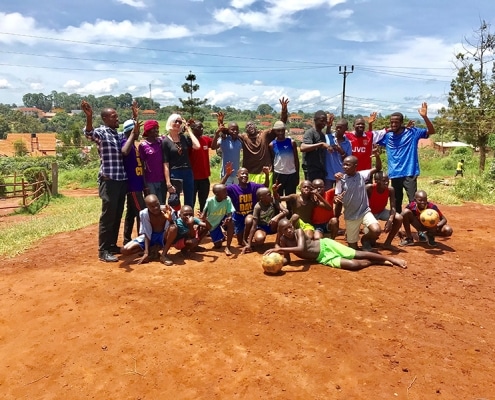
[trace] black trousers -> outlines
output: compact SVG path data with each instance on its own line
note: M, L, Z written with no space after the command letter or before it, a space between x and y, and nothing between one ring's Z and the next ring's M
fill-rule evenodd
M402 210L403 192L405 188L409 203L414 199L417 188L417 176L407 176L409 177L391 178L391 184L395 191L395 204L396 210L399 214Z
M121 220L124 208L127 189L127 180L122 181L108 180L101 180L99 183L99 196L102 201L102 207L99 222L99 232L98 236L99 244L99 251L109 250L112 245L116 245L118 239Z
M209 178L205 178L207 179L194 180L194 197L192 207L194 211L196 200L197 197L199 204L199 211L203 211L207 199L209 195L210 189L210 182Z
M144 198L142 190L141 192L128 192L126 196L126 213L124 221L124 227L123 244L126 244L132 240L132 234L134 226L134 222L135 220L139 232L140 222L139 212L145 208Z
M299 176L297 172L292 174L279 174L274 171L273 178L273 183L277 182L281 185L278 191L279 195L283 196L296 193L299 182Z

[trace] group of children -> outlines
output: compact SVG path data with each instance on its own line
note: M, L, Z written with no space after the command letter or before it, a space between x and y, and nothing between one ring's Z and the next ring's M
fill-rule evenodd
M213 196L208 198L203 210L195 217L192 207L186 205L175 211L167 205L161 205L157 197L151 194L145 198L146 208L141 211L140 236L123 247L122 254L127 255L143 252L138 264L157 257L156 248L162 248L161 261L168 266L174 264L168 253L172 246L183 252L194 250L208 234L215 248L221 248L225 240L225 252L227 256L232 255L231 246L234 234L243 254L251 251L265 242L267 235L276 235L275 246L264 254L275 252L283 254L288 263L291 252L304 259L312 259L322 264L355 271L373 264L393 265L407 268L404 260L372 252L382 231L379 221L385 221L383 232L388 233L382 247L393 250L392 242L404 225L404 231L400 245L407 246L414 244L411 231L411 224L418 232L418 240L436 247L435 236L452 236L452 229L436 205L428 201L426 192L419 190L414 199L401 213L396 212L394 188L389 186L388 176L382 171L379 151L374 151L375 168L358 171L356 157L348 156L343 159L343 173L336 173L336 186L326 191L323 179L301 181L299 193L280 196L280 184L276 182L269 189L269 167L264 168L265 182L260 184L249 181L249 170L241 167L237 172L237 183L224 185L233 173L232 164L227 164L223 181L213 186ZM422 225L419 216L427 207L436 210L440 217L438 224L431 228ZM344 216L347 247L333 240L344 230L339 229L339 219L343 211ZM357 246L361 232L361 249Z

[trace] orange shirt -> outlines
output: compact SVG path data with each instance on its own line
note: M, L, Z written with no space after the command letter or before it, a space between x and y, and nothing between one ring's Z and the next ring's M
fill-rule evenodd
M333 208L332 210L328 210L320 206L316 206L313 210L311 221L312 224L317 224L317 225L321 224L328 223L330 219L334 217ZM335 187L325 192L324 195L325 200L333 206L335 191Z
M382 194L377 191L377 185L375 182L372 186L371 196L370 194L369 199L369 205L372 213L376 215L382 212L386 207L389 200L389 187L386 188Z

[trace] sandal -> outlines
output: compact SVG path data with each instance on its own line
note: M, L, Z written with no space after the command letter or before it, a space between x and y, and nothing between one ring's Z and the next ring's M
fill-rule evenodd
M406 237L401 241L399 245L402 246L410 246L414 245L414 240L411 238Z

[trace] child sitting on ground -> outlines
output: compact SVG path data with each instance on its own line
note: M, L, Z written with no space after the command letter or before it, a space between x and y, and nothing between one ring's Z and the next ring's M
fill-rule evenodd
M376 183L366 185L369 204L371 211L378 221L386 221L383 232L388 233L386 240L381 247L388 249L393 249L392 242L393 239L399 231L402 224L403 217L400 213L396 213L395 202L395 192L394 188L389 186L389 179L387 174L381 171L379 171L374 174L374 182ZM390 210L386 208L388 202L390 206ZM370 244L374 247L375 241Z
M266 255L276 252L284 256L287 262L290 263L290 253L294 254L299 258L316 261L323 265L349 270L356 271L367 267L371 265L379 264L391 266L395 265L403 268L407 268L407 262L402 259L370 252L356 250L341 244L329 238L324 238L315 240L307 237L301 229L295 229L289 220L283 219L279 224L281 235L280 242L282 247L276 247L265 252Z
M232 220L232 213L236 211L231 200L228 196L226 186L223 184L215 184L213 187L214 196L212 196L207 199L205 207L202 213L202 219L207 225L210 232L210 236L215 248L220 248L225 237L222 228L226 229L227 237L225 252L227 256L231 256L232 253L230 248L234 231L234 224Z
M453 230L447 223L447 219L441 212L437 206L433 203L428 201L426 192L422 190L416 192L414 200L406 206L402 213L405 237L400 244L402 246L409 246L414 244L410 227L411 224L418 232L419 242L427 242L429 246L434 247L436 246L435 236L451 237ZM421 212L427 209L434 209L439 215L440 219L436 226L430 228L423 225L420 220Z
M138 264L145 263L156 257L152 254L152 250L156 245L164 249L164 235L169 226L172 221L171 210L170 206L160 205L157 195L151 194L145 197L146 208L140 211L140 227L139 231L140 235L126 244L121 250L122 255L129 255L138 253L144 250L143 256L138 260Z
M195 217L192 207L184 204L179 211L172 214L174 223L170 225L166 233L166 240L161 260L167 266L173 265L173 261L168 256L168 251L172 245L183 253L194 250L197 247L208 231L206 223Z
M314 238L315 230L314 226L310 223L314 208L318 206L331 210L332 206L326 202L320 194L315 190L314 190L310 181L304 180L300 185L300 193L283 196L278 196L278 184L274 184L273 187L274 198L279 201L285 201L288 209L292 214L290 218L291 222L297 227L303 229L310 238Z
M254 207L253 213L245 217L245 228L248 234L246 245L242 251L243 254L252 251L251 244L258 245L264 244L267 234L273 234L277 233L278 224L281 219L287 216L288 211L282 208L278 201L274 200L269 189L264 187L257 190L256 195L258 201Z
M245 228L245 219L247 215L252 214L255 202L257 190L269 186L269 167L264 167L263 171L265 175L265 180L264 184L260 184L249 181L249 171L245 168L240 168L237 173L237 182L227 186L227 193L233 204L235 209L235 211L232 218L234 223L234 233L237 237L237 241L239 246L247 244L247 236L250 230ZM233 172L233 162L226 162L225 176L222 179L221 183L225 184Z
M334 216L333 207L335 191L334 187L326 191L325 190L325 182L321 179L315 179L312 183L314 190L321 195L323 199L329 205L325 207L318 205L314 208L311 218L311 223L315 229L314 238L319 239L323 237L325 233L329 233L331 238L334 239L338 234L339 227L338 226L338 221Z

